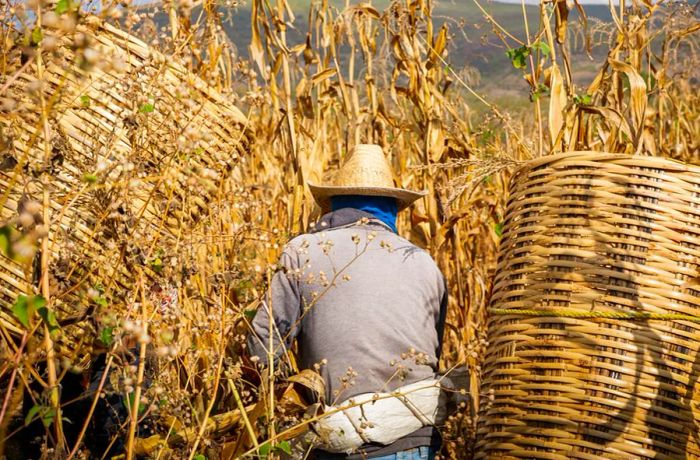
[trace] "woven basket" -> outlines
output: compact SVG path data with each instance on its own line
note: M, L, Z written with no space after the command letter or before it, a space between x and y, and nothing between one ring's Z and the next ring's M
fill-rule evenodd
M700 459L699 429L700 325L700 168L665 159L592 152L575 152L541 158L525 164L512 179L489 316L489 342L483 366L482 397L475 458L546 459Z
M135 266L149 268L149 255L155 258L162 248L176 252L186 243L187 232L208 215L210 202L249 147L245 116L225 98L188 70L124 32L91 16L91 26L81 26L74 35L62 38L55 52L46 55L44 98L51 107L49 123L51 225L50 234L52 299L59 320L78 317L92 306L87 294L99 284L116 311L134 296ZM17 109L0 115L0 135L5 145L0 170L0 189L4 195L0 204L0 223L16 223L23 200L42 202L43 192L39 178L44 164L44 132L36 95L36 61L22 70L20 57L23 50L19 47L9 51L16 68L0 79L0 83L10 84L6 96L17 102ZM37 266L0 257L0 322L9 332L19 333L23 329L9 309L19 294L37 292ZM101 61L89 67L77 42L99 52ZM86 331L83 323L64 334L72 344Z

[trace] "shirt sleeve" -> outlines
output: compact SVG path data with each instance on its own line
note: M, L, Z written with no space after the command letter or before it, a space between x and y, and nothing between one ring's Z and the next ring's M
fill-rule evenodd
M268 358L271 336L272 338L273 357L276 364L280 358L285 355L300 330L300 319L301 301L299 285L298 260L292 249L288 248L281 254L277 270L273 276L265 299L261 304L251 324L252 331L247 340L250 356L257 356L262 364L268 365ZM272 330L270 330L270 313L272 313Z
M443 289L443 294L441 298L438 317L436 323L436 328L438 336L438 344L436 352L436 356L438 360L440 359L442 350L446 320L449 296L447 284L446 279L442 275Z

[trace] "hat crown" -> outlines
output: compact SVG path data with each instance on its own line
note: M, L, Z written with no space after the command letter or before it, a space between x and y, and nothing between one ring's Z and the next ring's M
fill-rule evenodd
M391 167L380 146L369 144L357 144L350 157L338 171L332 181L332 185L346 187L379 187L390 188L394 187L394 181Z
M358 195L392 197L397 200L399 210L404 209L416 200L426 195L427 192L417 192L395 186L393 171L380 146L369 144L358 144L354 149L346 161L329 182L323 185L317 185L309 182L308 185L313 196L322 209L327 210L331 209L331 197L341 195Z

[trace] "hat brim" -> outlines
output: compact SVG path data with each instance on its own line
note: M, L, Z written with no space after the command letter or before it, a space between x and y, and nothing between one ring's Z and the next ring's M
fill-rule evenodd
M429 193L426 191L413 191L404 189L387 187L364 187L342 186L325 186L317 185L307 182L307 184L314 198L321 208L330 210L331 206L330 198L334 196L347 195L357 195L374 196L391 197L396 199L399 211L404 209L418 199L423 197Z

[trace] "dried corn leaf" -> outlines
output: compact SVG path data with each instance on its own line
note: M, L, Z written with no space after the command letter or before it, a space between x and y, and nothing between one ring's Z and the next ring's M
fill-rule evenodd
M434 42L430 55L429 61L434 64L439 60L445 50L447 46L447 42L448 38L447 32L448 32L446 24L444 23L439 32L437 37Z
M567 95L564 86L562 77L558 67L555 63L547 71L549 77L550 95L550 101L548 121L551 139L554 144L564 123L564 111L567 104ZM553 149L561 149L560 145L553 145Z
M313 391L319 395L325 395L325 383L322 377L317 373L309 369L305 369L298 373L288 378L288 381L299 384Z
M361 4L356 6L354 10L359 11L367 14L371 17L375 19L380 19L381 15L379 11L370 4L368 3L363 3Z
M629 64L619 61L613 59L609 59L609 63L615 71L624 73L628 78L630 89L630 100L629 105L631 116L632 126L634 134L635 143L637 143L640 137L643 129L646 109L647 104L646 83L636 69Z
M256 64L261 75L266 79L268 78L267 69L264 60L264 50L257 21L261 4L260 0L253 0L251 6L252 10L251 15L252 20L251 23L251 41L249 47L249 52L251 57Z
M557 42L561 44L565 42L566 38L568 22L568 18L569 10L566 0L558 0L556 3L556 28Z
M597 114L603 117L610 129L618 129L631 140L633 138L631 129L628 123L622 115L617 111L609 107L595 106L582 106L581 111Z
M334 76L338 71L334 68L328 68L317 73L312 76L311 80L314 85L316 85Z

